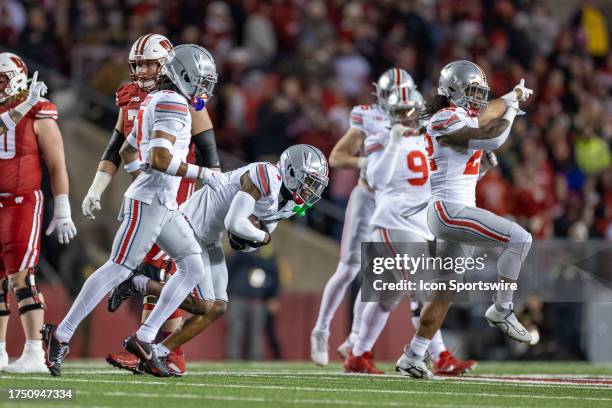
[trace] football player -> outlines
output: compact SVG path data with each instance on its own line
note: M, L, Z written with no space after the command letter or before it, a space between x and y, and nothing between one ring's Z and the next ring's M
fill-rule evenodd
M517 280L521 268L531 246L532 238L528 232L516 223L475 206L475 190L483 151L492 151L503 145L508 137L515 117L519 110L519 102L525 101L533 92L524 86L523 79L509 94L488 103L489 88L485 73L479 66L469 61L462 60L449 63L441 70L437 95L427 104L426 113L429 117L427 132L431 138L433 146L431 184L433 198L428 207L427 221L430 229L436 237L436 255L441 257L452 256L464 256L464 246L500 246L502 250L497 264L499 282L513 282ZM449 301L437 298L424 306L416 334L395 365L400 373L417 378L434 378L433 374L424 363L425 353L434 334L439 328L450 305ZM531 335L517 319L513 311L513 290L500 289L494 297L494 302L484 314L490 325L498 327L509 337L521 342L531 342Z
M163 358L174 348L180 346L200 333L222 315L227 308L227 269L221 242L223 231L228 230L231 248L242 251L251 251L270 242L270 236L279 221L304 212L318 201L328 182L328 167L326 159L320 150L310 145L294 145L284 151L277 166L270 163L257 162L218 176L219 186L215 189L200 189L180 207L198 238L205 264L211 268L213 285L209 287L203 282L196 286L196 295L187 296L180 307L193 314L185 319L181 328L157 345L156 354ZM168 284L174 277L164 286L144 275L137 275L122 284L112 294L111 301L118 306L125 299L138 293L159 295L164 293ZM211 312L206 311L202 299L214 298L216 308ZM141 366L144 371L150 372L147 366ZM176 375L170 366L169 375ZM137 349L140 358L143 354Z
M330 165L334 168L352 168L360 170L359 182L352 192L347 206L341 243L340 261L335 272L328 281L324 289L317 320L311 334L311 360L322 367L329 362L328 348L329 328L333 317L349 286L360 270L360 252L361 242L368 240L370 230L369 222L374 211L374 192L367 183L365 175L368 159L363 150L364 141L371 135L384 131L390 126L385 104L391 87L402 84L414 88L414 82L407 72L398 68L391 68L383 73L374 85L377 104L355 106L350 113L349 129L336 145L330 155ZM354 305L352 332L338 349L343 358L347 356L358 333L364 303L360 301L358 295Z
M420 125L419 119L424 109L424 100L416 89L403 85L393 88L388 97L386 104L393 127L388 131L369 137L365 143L365 149L368 153L368 162L367 175L368 183L376 192L376 206L371 222L373 229L371 240L375 242L384 242L388 250L387 256L394 256L398 252L394 243L431 243L434 239L427 225L427 203L431 195L429 176L430 171L429 166L430 142ZM372 348L386 324L391 311L397 306L401 297L391 296L382 303L368 302L365 306L359 332L352 351L346 359L344 366L346 372L377 374L383 373L372 362ZM439 330L435 335L437 341L430 344L428 351L433 361L436 372L454 375L459 375L476 365L474 360L463 361L456 358L446 348L442 339L442 335ZM426 251L429 245L423 245L414 256L419 256ZM412 302L413 315L418 315L416 302ZM418 317L413 317L413 324L418 328ZM408 276L397 276L401 279L408 279Z
M141 363L149 366L150 371L165 373L165 368L160 365L151 344L161 326L198 282L212 283L209 269L203 266L201 249L191 228L178 209L176 198L181 178L198 179L204 184L215 185L215 171L186 162L191 139L191 117L188 106L201 106L201 99L211 97L217 78L213 57L202 47L188 43L169 50L164 67L164 73L157 85L158 92L150 93L141 104L134 127L120 150L127 171L138 175L126 191L119 217L122 223L116 235L109 260L92 274L86 281L67 315L57 327L46 324L43 330L47 348L46 362L52 375L61 375L61 363L69 350L68 343L78 325L110 290L128 278L156 242L176 262L177 271L166 285L170 297L160 297L156 306L138 331L138 339L134 336L139 348L144 348L147 358L141 358ZM208 308L212 307L212 299L206 298Z
M95 219L94 210L101 210L100 201L102 195L121 164L119 149L132 129L140 107L148 93L155 90L163 65L164 60L172 45L166 37L158 34L147 34L138 38L131 47L129 55L129 64L131 83L121 86L116 92L116 104L119 108L119 115L112 135L99 163L96 174L82 205L84 217ZM190 106L192 142L186 162L218 170L220 166L212 124L206 109L197 110ZM161 280L176 270L174 262L155 244L137 269ZM136 369L137 360L134 355L125 351L109 354L106 359L109 364L122 368ZM195 190L195 180L183 178L178 190L177 202L180 206ZM162 336L166 336L178 328L180 324L182 313L178 310L169 317L162 329ZM170 364L178 371L185 369L184 352L179 348L169 355ZM144 299L142 321L144 322L155 304L155 297L149 296ZM196 149L199 154L196 161Z
M22 59L13 53L0 53L0 318L0 370L17 373L45 372L44 355L39 329L43 325L45 304L44 298L36 283L36 269L40 254L40 234L42 229L43 195L41 189L41 159L45 163L49 171L52 192L54 196L54 215L45 234L50 235L55 229L60 243L67 244L76 234L68 199L69 183L65 162L62 137L57 123L58 113L55 105L43 97L47 90L46 84L37 80L38 72L33 73L28 90L28 70ZM9 365L5 345L10 310L7 297L11 288L15 295L26 340L21 357Z

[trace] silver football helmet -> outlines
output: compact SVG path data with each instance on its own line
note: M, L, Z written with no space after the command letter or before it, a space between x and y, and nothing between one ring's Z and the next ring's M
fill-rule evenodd
M298 144L288 148L280 155L279 166L283 184L293 195L293 200L296 204L300 205L304 204L309 207L319 200L323 191L328 184L329 178L329 170L327 160L324 155L319 149L307 144Z
M441 70L438 87L438 95L442 95L447 97L457 106L468 110L472 109L478 111L484 108L488 105L488 97L490 89L488 85L485 73L478 65L470 61L464 60L459 60L448 64Z
M418 127L420 115L424 112L425 106L424 100L421 94L413 87L411 87L407 84L400 84L402 85L392 87L386 101L387 110L391 120L391 124L401 123L402 125L414 128Z
M218 78L216 70L216 66L212 55L203 47L193 44L183 44L175 47L169 51L166 57L164 67L164 73L187 99L193 102L198 98L209 98L213 95L213 90Z
M405 84L412 88L415 88L415 84L413 79L408 72L399 68L395 67L387 70L380 76L376 83L373 83L375 90L374 94L377 98L378 104L383 110L387 111L387 100L392 87L402 85L400 84Z

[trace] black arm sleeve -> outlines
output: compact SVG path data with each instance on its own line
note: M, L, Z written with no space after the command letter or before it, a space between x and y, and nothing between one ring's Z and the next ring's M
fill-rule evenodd
M196 146L197 154L197 165L210 168L220 167L220 162L213 129L212 128L192 136L192 140Z
M119 167L121 163L121 158L119 154L120 149L126 139L124 135L118 129L114 129L111 137L101 158L101 160L106 160L111 162L117 167Z

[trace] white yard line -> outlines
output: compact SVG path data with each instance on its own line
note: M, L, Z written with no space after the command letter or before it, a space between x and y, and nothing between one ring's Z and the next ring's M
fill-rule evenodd
M474 396L496 398L518 398L552 400L569 400L592 401L612 401L612 398L596 397L550 396L523 394L508 394L463 392L451 392L428 390L424 391L408 390L386 390L367 388L335 388L313 387L288 386L268 385L223 384L201 383L192 384L190 383L155 381L140 381L134 380L130 381L120 380L102 380L98 379L94 380L84 379L62 378L62 382L105 383L143 385L167 385L187 387L212 388L258 389L324 392L347 393L366 393L410 395L429 395ZM50 377L28 377L27 380L50 381L57 381L58 379ZM15 377L5 376L1 376L0 379L15 379Z
M313 374L308 372L287 374L282 373L240 372L218 371L188 371L185 377L224 376L241 377L245 378L264 377L288 379L313 380L336 379L361 381L366 379L369 381L402 383L408 381L418 381L396 374L389 374L372 376L360 374L354 374L321 372L321 374ZM612 388L612 384L579 384L572 382L557 381L553 382L535 379L530 381L507 378L490 378L486 375L481 376L461 377L442 377L441 381L450 381L457 382L468 381L472 384L477 385L486 385L495 384L519 387L569 388L582 389L591 389L596 390L601 389ZM73 370L68 370L66 374L81 374L85 375L89 374L102 375L126 375L133 376L133 374L125 370L89 370L85 371ZM566 375L560 378L570 379L573 377ZM514 377L527 379L531 377L514 376ZM513 375L496 375L496 377L512 376ZM608 377L598 379L612 379Z

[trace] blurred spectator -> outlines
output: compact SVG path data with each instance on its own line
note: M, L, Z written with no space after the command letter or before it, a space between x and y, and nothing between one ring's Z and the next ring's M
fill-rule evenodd
M228 337L228 358L232 360L246 359L251 360L260 360L262 355L262 339L264 328L272 338L273 352L278 357L280 353L274 330L274 316L278 311L277 299L279 290L279 274L272 248L270 245L259 250L261 254L254 253L236 252L228 260L228 295L231 300L228 315L229 332ZM267 324L272 326L267 328Z

